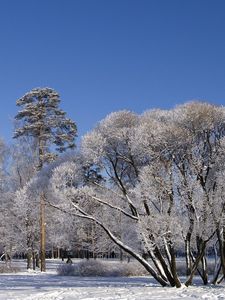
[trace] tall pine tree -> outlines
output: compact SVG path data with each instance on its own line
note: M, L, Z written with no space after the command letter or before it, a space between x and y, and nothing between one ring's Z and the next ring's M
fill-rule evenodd
M24 136L32 136L36 143L39 163L37 167L40 171L44 164L53 161L57 156L57 152L64 152L65 150L74 148L75 146L74 140L77 134L77 128L75 123L70 119L66 118L66 113L59 108L60 100L59 94L54 90L50 88L35 88L16 101L17 106L22 107L22 109L15 117L18 126L15 131L14 138L18 138ZM41 271L46 271L45 260L45 213L44 194L42 194L40 202L40 219L41 227L40 234L41 238L40 239Z

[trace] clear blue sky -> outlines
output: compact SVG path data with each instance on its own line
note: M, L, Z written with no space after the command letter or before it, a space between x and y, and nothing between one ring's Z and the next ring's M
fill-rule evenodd
M12 120L18 109L15 104L15 100L34 87L52 87L60 93L62 101L61 106L78 125L79 135L83 135L110 112L122 109L128 109L140 113L152 107L170 108L177 104L193 99L207 100L219 104L225 104L225 0L73 0L0 0L0 135L10 142L12 134Z

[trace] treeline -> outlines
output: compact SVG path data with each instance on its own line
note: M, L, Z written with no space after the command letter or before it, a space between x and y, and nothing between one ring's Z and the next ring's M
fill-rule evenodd
M177 254L183 253L186 260L186 286L192 284L195 275L200 276L204 284L221 282L225 274L225 198L223 181L225 169L225 109L208 103L193 102L182 105L170 110L150 110L140 115L127 111L114 112L98 123L96 127L83 137L80 148L58 156L51 145L55 141L59 152L72 147L77 128L73 125L73 136L67 126L67 133L60 133L60 137L67 141L66 134L71 134L69 142L71 146L63 148L62 140L50 138L56 133L58 124L54 127L51 122L45 131L42 125L42 151L49 159L43 160L40 168L40 132L35 129L36 115L29 112L29 105L42 103L43 115L37 122L46 118L57 120L51 104L47 110L45 105L50 104L48 94L29 97L24 113L20 114L23 124L17 124L17 142L11 149L7 167L3 167L7 161L6 145L1 144L1 166L2 210L4 218L1 220L2 244L8 251L25 251L30 253L39 252L40 228L40 196L43 199L47 234L47 247L72 248L78 244L94 253L106 251L120 251L140 262L161 285L181 287L181 281L177 272ZM207 264L209 257L215 259L214 273L209 276ZM28 119L32 114L32 121L28 124ZM31 132L27 129L29 124Z

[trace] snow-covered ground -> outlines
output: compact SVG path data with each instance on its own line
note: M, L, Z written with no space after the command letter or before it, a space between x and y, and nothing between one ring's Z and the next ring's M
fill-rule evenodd
M20 273L12 274L0 274L0 300L53 300L77 300L84 299L89 300L104 299L145 300L160 299L164 300L187 299L225 299L225 285L221 285L217 287L194 286L187 288L184 287L180 289L170 288L163 288L156 284L151 278L145 277L134 277L130 278L118 277L111 278L101 277L80 277L60 276L56 275L56 268L60 261L48 260L47 264L48 270L46 273L34 272L28 272L24 271ZM23 263L23 268L26 266Z

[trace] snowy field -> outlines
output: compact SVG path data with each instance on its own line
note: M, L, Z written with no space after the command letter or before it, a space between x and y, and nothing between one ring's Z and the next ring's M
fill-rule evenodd
M82 277L58 276L56 273L57 264L62 263L58 260L47 260L47 266L48 270L46 273L34 272L27 272L25 269L25 262L15 262L22 267L22 272L14 274L0 274L0 300L56 300L77 300L84 299L88 300L105 299L110 300L114 299L145 300L160 299L164 300L179 299L225 299L225 285L221 285L217 287L194 286L187 288L184 287L180 289L172 288L163 288L156 284L151 278L145 277L132 277L128 278L120 277L109 278L103 277Z

